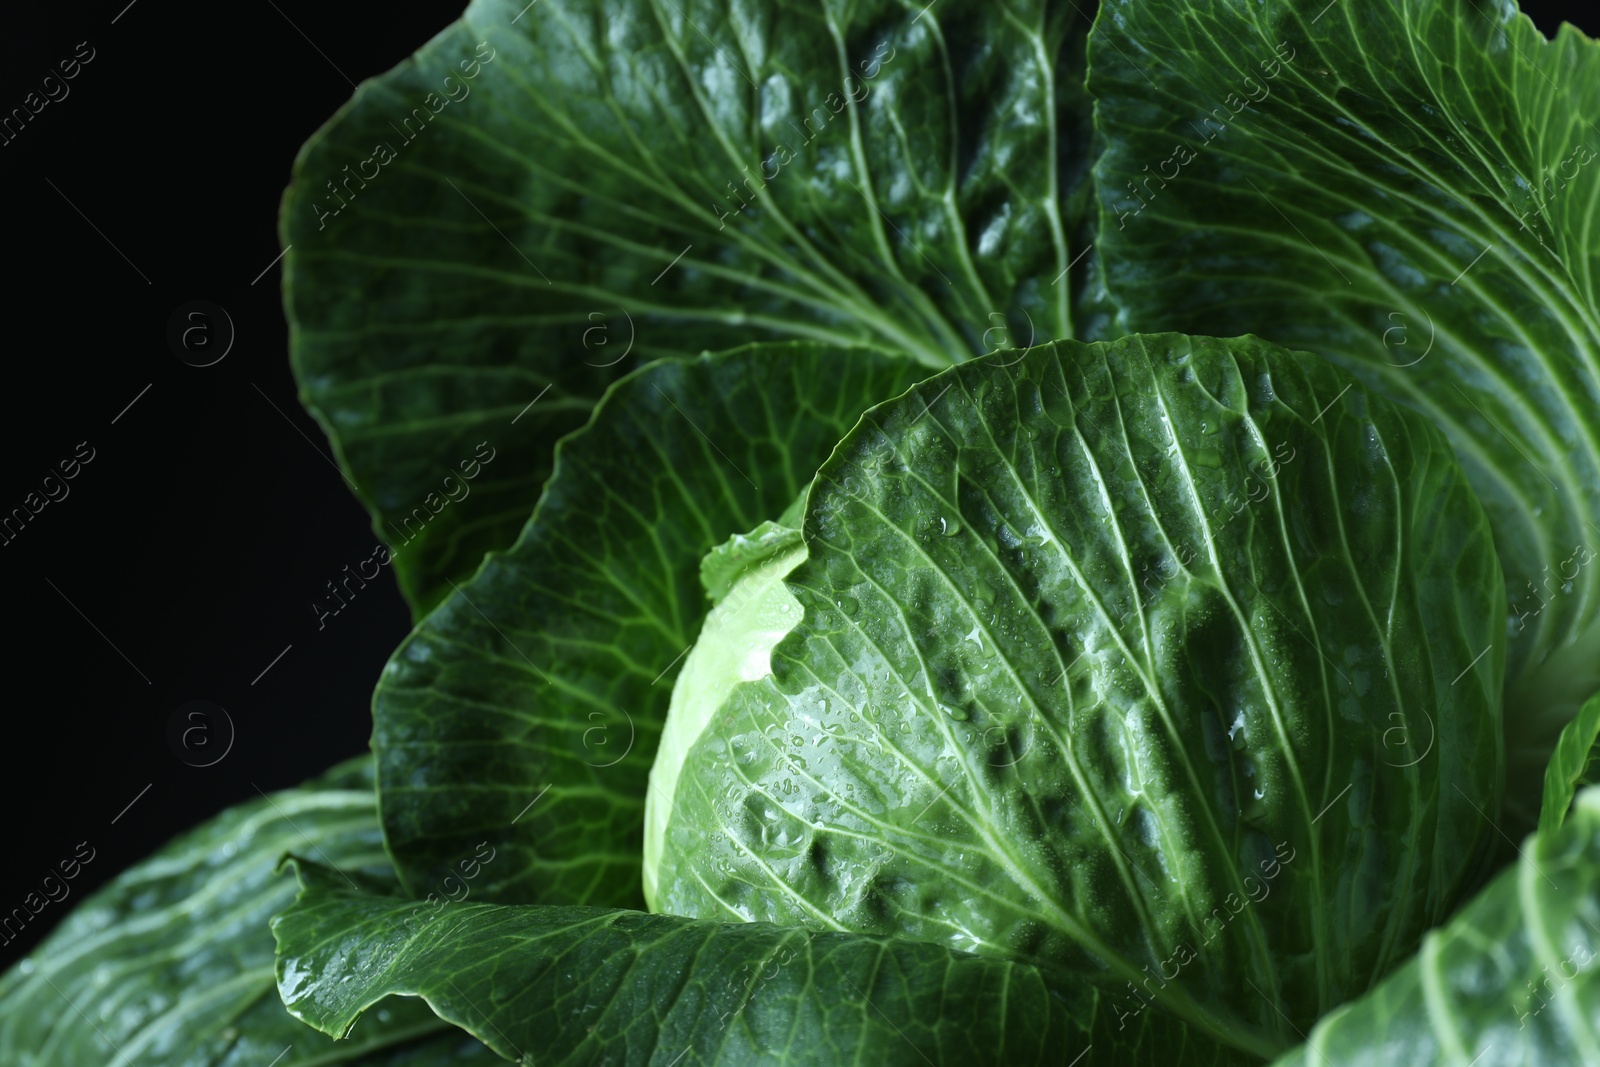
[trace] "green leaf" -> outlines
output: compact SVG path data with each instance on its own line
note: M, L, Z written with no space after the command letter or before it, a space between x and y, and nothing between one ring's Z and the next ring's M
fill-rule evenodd
M420 616L475 570L484 552L511 544L549 471L552 442L581 423L608 380L642 361L763 340L806 339L895 350L936 367L966 356L1090 329L1072 302L1090 283L1089 109L1082 85L1086 18L1067 0L947 0L937 5L880 0L749 5L720 0L619 0L601 7L584 0L475 0L460 21L391 72L368 83L302 151L282 207L286 301L302 398L322 424L396 558L401 587ZM484 441L497 457L470 482L460 471Z
M712 604L721 603L735 584L756 568L764 565L783 553L799 546L804 542L798 528L803 512L803 496L795 501L802 507L791 509L793 513L778 522L766 521L748 534L735 534L704 557L700 568L701 582Z
M1425 413L1447 433L1488 512L1503 565L1511 614L1506 715L1511 816L1531 829L1543 770L1559 731L1600 683L1600 567L1587 566L1600 548L1600 234L1600 129L1592 123L1600 79L1600 48L1567 24L1548 42L1509 0L1417 0L1323 4L1300 0L1106 0L1091 45L1091 85L1107 150L1096 168L1103 213L1099 250L1126 329L1235 334L1243 329L1334 359L1372 388Z
M1222 1047L1185 1033L1177 1021L1151 1011L1132 1021L1113 1019L1092 989L1065 985L1027 964L981 958L930 944L747 923L722 923L586 907L453 905L404 934L399 919L411 903L353 892L336 874L314 864L299 864L304 889L294 906L274 921L280 991L292 1014L330 1034L344 1034L366 1009L391 995L421 996L442 1017L472 1032L508 1059L543 1065L735 1065L921 1067L926 1064L1195 1067L1245 1062Z
M615 384L587 427L558 446L555 472L516 546L487 560L482 570L422 623L391 659L375 694L375 739L385 837L403 880L415 891L438 882L485 840L505 856L486 869L472 891L483 899L520 903L642 904L640 870L647 779L670 697L672 675L695 638L709 606L698 576L702 556L731 535L783 513L866 406L901 392L925 373L917 364L875 353L800 342L755 346L691 361L658 361Z
M354 879L379 878L393 884L377 826L371 760L362 756L301 787L238 805L171 842L84 900L32 953L0 977L0 1062L13 1067L250 1067L346 1064L352 1067L484 1067L501 1062L487 1048L413 1004L393 1003L367 1023L348 1044L337 1044L289 1017L275 991L269 918L291 902L294 882L275 873L280 857L290 849L323 859ZM81 860L93 861L93 843L85 843L65 871L81 872ZM53 893L72 888L70 878L55 877Z
M1499 700L1505 642L1503 586L1486 520L1444 438L1423 418L1372 394L1323 361L1260 342L1159 335L1091 345L1069 341L961 365L870 411L821 468L805 507L808 556L786 579L805 617L772 651L772 675L738 687L689 752L674 799L660 875L659 911L904 936L982 953L1095 969L1129 1009L1145 993L1220 1040L1266 1055L1409 955L1424 929L1446 917L1495 836L1476 805L1494 810L1501 787Z
M1364 997L1329 1014L1310 1034L1308 1043L1278 1062L1277 1067L1414 1067L1419 1064L1448 1064L1458 1067L1513 1067L1600 1062L1600 821L1600 789L1582 789L1571 816L1557 832L1528 837L1519 858L1443 928L1429 932L1416 956Z
M1600 693L1596 693L1581 709L1574 719L1562 732L1545 773L1543 802L1540 810L1539 830L1541 834L1552 834L1564 821L1580 786L1594 784L1597 779L1593 766L1597 755L1596 746L1600 741Z
M800 607L782 579L807 555L799 525L804 512L791 516L794 526L765 522L750 535L737 535L708 554L702 563L701 576L714 607L710 610L675 682L665 724L650 775L645 808L642 883L646 906L656 911L658 876L665 832L681 769L688 752L737 685L769 674L771 650L799 619Z

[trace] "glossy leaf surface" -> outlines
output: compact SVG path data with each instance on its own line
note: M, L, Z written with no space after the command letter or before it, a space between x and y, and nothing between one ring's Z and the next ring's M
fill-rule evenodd
M785 511L865 407L901 392L926 372L910 361L863 350L793 343L751 347L691 361L658 361L616 383L585 428L558 447L555 473L516 546L496 556L420 625L386 667L373 703L382 811L387 841L404 881L417 893L446 877L486 839L500 856L474 885L473 893L502 902L642 905L640 869L647 778L671 694L671 682L710 607L699 578L700 559L715 545Z
M396 933L409 902L352 892L332 871L302 863L305 890L292 908L273 923L279 946L279 984L291 1012L330 1034L343 1033L366 1010L389 995L415 995L510 1059L541 1065L609 1064L618 1067L769 1064L778 1067L918 1067L925 1064L1216 1067L1244 1062L1216 1045L1187 1035L1177 1021L1153 1013L1119 1030L1091 990L1053 981L1034 967L968 955L930 944L747 923L720 923L588 907L459 905L405 934Z
M1534 824L1543 769L1560 730L1600 679L1600 464L1600 163L1594 101L1600 93L1600 47L1568 26L1548 42L1509 0L1405 0L1311 4L1287 0L1106 0L1091 44L1091 87L1107 149L1096 170L1103 211L1100 251L1125 328L1229 335L1247 331L1331 358L1385 395L1421 411L1447 433L1489 515L1504 568L1510 610L1507 711L1511 818L1526 830Z
M282 855L291 850L313 854L355 879L393 880L377 828L371 761L365 757L339 766L314 782L237 806L178 838L83 901L31 954L0 977L0 1062L15 1067L266 1067L487 1067L502 1062L483 1045L414 1004L394 1002L365 1022L348 1043L335 1043L288 1015L276 991L273 973L274 942L267 921L292 901L296 884L276 871Z
M369 82L303 149L282 209L286 301L302 398L321 422L396 559L401 586L420 616L474 571L486 551L508 548L538 497L557 438L580 425L607 383L643 361L766 340L807 339L893 350L936 367L978 353L1083 332L1091 315L1072 306L1089 281L1089 110L1082 87L1086 17L1064 0L949 0L927 7L880 0L750 5L716 0L476 0L458 22L390 73ZM466 477L481 444L497 457Z
M1495 834L1477 809L1494 810L1501 779L1498 709L1504 648L1502 584L1486 520L1444 438L1423 418L1370 393L1323 361L1248 338L1224 341L1159 335L1092 345L1067 342L964 364L869 412L822 468L806 500L807 558L786 579L805 617L773 650L771 676L736 688L690 751L680 776L661 866L660 911L911 937L1004 957L1099 968L1132 1011L1148 996L1248 1051L1285 1047L1322 1012L1363 990L1413 950L1423 930L1447 916Z

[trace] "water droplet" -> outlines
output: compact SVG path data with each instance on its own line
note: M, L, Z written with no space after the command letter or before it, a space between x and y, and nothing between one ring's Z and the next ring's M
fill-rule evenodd
M941 710L951 718L956 721L966 721L968 718L968 712L964 709L941 704Z
M837 604L841 611L848 615L854 615L859 609L859 602L854 598L847 595L838 597Z
M952 536L959 533L961 529L960 522L953 518L946 518L940 517L941 531L945 536Z

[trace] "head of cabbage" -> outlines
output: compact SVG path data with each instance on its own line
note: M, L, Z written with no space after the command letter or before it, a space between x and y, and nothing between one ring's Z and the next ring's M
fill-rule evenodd
M1493 829L1474 809L1495 810L1504 782L1499 706L1507 627L1501 575L1485 516L1444 438L1424 419L1369 392L1323 361L1259 342L1160 335L1092 345L1066 342L961 366L866 414L787 514L714 550L701 571L714 606L677 682L648 792L644 881L656 912L895 935L1040 964L1096 984L1122 1021L1157 1004L1242 1047L1278 1048L1404 959L1482 873Z

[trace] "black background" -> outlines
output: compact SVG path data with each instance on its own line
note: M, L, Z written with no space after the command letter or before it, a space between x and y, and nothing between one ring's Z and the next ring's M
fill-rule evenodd
M328 442L295 398L279 291L277 206L298 146L350 97L354 82L381 74L453 21L463 1L334 5L303 0L249 0L227 7L157 0L97 0L89 4L29 4L10 11L0 49L0 113L10 112L86 40L95 57L0 155L8 266L4 384L0 392L0 515L11 511L85 441L95 457L0 553L7 625L0 649L3 857L0 863L0 915L13 908L82 841L97 851L63 903L51 904L0 956L0 966L17 958L89 891L179 832L233 803L298 783L367 746L370 692L385 658L409 629L409 616L387 571L320 630L310 603L344 566L367 558L376 543L365 514L332 464ZM173 311L197 298L223 306L237 334L225 360L201 369L179 362L165 340ZM168 744L168 719L192 699L223 707L237 734L227 756L208 768L183 764ZM1590 5L1527 1L1523 7L1548 34L1563 18L1600 31Z

